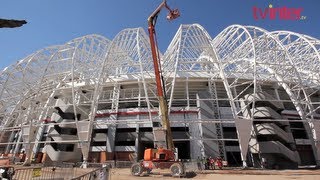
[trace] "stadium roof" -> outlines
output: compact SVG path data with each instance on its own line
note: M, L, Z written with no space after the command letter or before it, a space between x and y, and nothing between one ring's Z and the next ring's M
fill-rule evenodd
M267 82L276 82L286 90L294 104L302 103L310 108L304 113L304 117L316 110L310 106L314 104L308 97L320 89L320 40L306 35L287 31L279 31L269 32L261 28L252 26L232 25L226 28L222 32L212 39L205 29L197 23L189 25L181 25L166 51L161 57L164 76L168 82L174 82L177 77L199 77L218 78L226 80L230 87L237 85L239 79L249 79L251 84ZM47 47L32 54L1 71L0 76L0 112L5 115L1 125L7 125L14 121L13 115L20 109L26 106L26 102L39 102L44 100L42 95L61 87L70 88L73 93L78 86L93 86L97 95L101 86L107 82L114 82L120 80L143 80L153 78L153 69L151 61L151 54L148 37L142 28L129 28L121 31L111 40L96 34L76 38L64 44ZM227 79L234 79L230 83ZM298 96L302 92L304 97ZM303 112L303 108L299 106Z

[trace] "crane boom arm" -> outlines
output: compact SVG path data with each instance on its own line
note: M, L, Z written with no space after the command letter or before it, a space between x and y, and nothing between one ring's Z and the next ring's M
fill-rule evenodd
M157 95L159 99L159 103L160 115L162 123L162 127L163 127L166 133L166 139L167 149L174 150L174 147L172 135L170 124L168 116L168 110L167 101L164 95L164 85L162 81L159 55L157 43L155 35L155 31L156 19L161 10L165 7L169 12L170 13L166 16L168 20L172 20L180 16L180 14L178 10L177 9L173 10L170 9L166 3L166 0L164 0L153 13L149 16L148 21L148 29L150 42L153 61L155 76L157 91Z

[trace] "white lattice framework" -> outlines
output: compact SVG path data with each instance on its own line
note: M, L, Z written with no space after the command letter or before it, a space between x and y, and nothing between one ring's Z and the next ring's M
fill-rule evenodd
M222 78L226 78L225 85L229 97L231 101L231 105L236 122L243 159L246 159L247 146L250 133L250 129L239 131L241 125L246 124L247 127L251 127L253 119L249 120L242 116L242 109L239 108L240 96L246 91L236 92L236 87L241 86L254 87L253 92L255 94L260 90L259 86L266 82L277 82L287 93L299 114L302 120L307 120L310 124L310 128L314 131L319 131L319 127L314 127L314 121L313 117L314 107L310 99L310 95L319 89L319 85L312 85L320 76L313 76L318 72L305 67L306 63L302 64L302 58L297 59L288 49L288 46L279 40L275 35L270 33L263 29L257 27L234 25L228 27L217 36L212 42L217 54L223 74ZM317 56L315 61L311 60L315 66L315 70L320 62ZM254 114L255 99L253 99L252 110ZM312 74L306 74L304 70L308 70ZM313 149L316 153L317 149L314 144ZM316 88L309 91L310 86ZM317 139L314 132L314 139ZM302 49L302 47L297 47L297 49ZM308 48L312 49L312 45ZM298 44L302 46L305 44ZM247 124L243 122L248 121Z
M152 117L151 110L157 107L154 78L149 41L147 36L142 28L133 28L123 30L111 41L99 35L89 35L75 39L63 45L49 47L36 52L3 70L0 75L0 98L1 128L9 132L23 126L33 126L40 127L43 119L52 113L53 102L55 97L62 93L68 94L67 105L72 105L75 114L79 112L86 115L75 122L79 133L79 141L83 148L83 156L87 157L91 133L99 103L103 101L108 94L113 97L111 112L118 112L119 90L122 84L132 81L138 81L143 91L133 97L146 102L149 113L148 123L159 117ZM246 89L253 87L253 93L256 94L264 83L275 82L286 91L302 120L308 122L311 134L314 140L313 149L318 155L317 160L319 160L320 154L317 150L319 143L320 128L313 116L320 107L320 102L311 97L320 90L320 40L296 33L284 31L270 32L258 27L235 25L230 26L225 29L213 39L199 24L191 25L181 25L165 53L162 57L163 74L166 86L169 110L173 101L177 79L197 77L208 78L208 80L223 83L228 96L238 132L242 157L244 165L248 148L248 143L253 119L248 119L242 115L242 110L239 104ZM244 87L242 92L236 92L239 86ZM255 99L253 99L252 106L254 112ZM110 121L110 125L114 125L116 121ZM109 87L110 91L104 88Z

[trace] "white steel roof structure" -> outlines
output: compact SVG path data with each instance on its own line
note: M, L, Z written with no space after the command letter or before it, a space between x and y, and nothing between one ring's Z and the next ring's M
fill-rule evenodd
M252 121L242 116L241 109L237 104L241 101L240 97L243 92L234 93L234 88L238 86L254 87L254 94L259 90L259 84L275 82L286 91L294 105L301 119L309 122L314 141L319 141L320 132L320 124L313 117L314 113L320 109L320 98L309 98L320 91L320 40L309 36L287 31L281 31L269 32L261 28L252 26L232 25L226 28L213 39L209 35L203 27L197 24L181 25L165 53L161 57L164 78L166 82L169 110L171 106L177 78L205 77L214 81L218 79L222 81L228 96L235 121L238 129L243 128L240 124L251 127ZM8 130L17 128L27 125L39 126L42 122L52 111L52 100L61 93L68 93L71 99L69 101L73 106L75 115L80 111L87 115L81 122L88 120L90 133L98 108L98 101L103 100L105 94L103 88L111 85L115 87L120 82L140 81L146 94L138 95L145 98L149 110L154 106L155 100L149 97L155 92L154 77L151 54L148 36L142 28L123 29L113 40L97 35L89 35L75 39L63 45L53 46L40 50L4 69L0 74L0 97L1 127ZM238 131L242 155L245 160L250 131ZM79 135L79 140L85 141L90 138ZM76 120L77 128L81 129L80 121ZM86 95L79 93L86 90ZM118 97L113 97L115 104ZM115 105L111 109L118 109Z

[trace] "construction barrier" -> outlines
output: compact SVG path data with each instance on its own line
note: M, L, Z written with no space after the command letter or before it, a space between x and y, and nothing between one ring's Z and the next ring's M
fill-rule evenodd
M74 163L63 163L61 164L57 164L54 166L45 167L41 166L18 167L15 168L14 172L15 172L12 179L15 180L32 180L30 179L37 180L47 179L62 180L69 180L73 178L77 177L97 169L99 168L84 168L76 167Z
M107 167L101 167L103 168L93 170L80 176L70 179L72 180L108 180L110 175L109 170L109 168Z
M111 168L130 168L133 163L134 162L128 161L121 161L109 160L102 163L104 164ZM101 167L101 163L99 163L100 165ZM95 163L90 163L93 164Z

